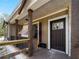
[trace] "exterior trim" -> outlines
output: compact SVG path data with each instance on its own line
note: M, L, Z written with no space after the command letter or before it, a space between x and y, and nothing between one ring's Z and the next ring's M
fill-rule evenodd
M52 13L39 18L33 20L32 22L35 22L47 17L57 14L61 12L69 10L67 9L69 8L66 8L62 9L58 11ZM27 24L29 23L24 23Z
M22 0L20 2L11 14L11 16L7 19L10 19L6 21L10 22L13 17L17 11L20 7L22 3Z
M60 10L52 13L44 16L36 19L34 20L33 21L33 22L38 21L41 19L54 15L64 11L67 11L68 9L69 8L64 8Z
M51 19L48 20L48 49L50 49L50 22L56 20L63 18L66 18L65 23L66 21L65 25L66 24L65 28L66 26L66 46L65 49L66 47L66 52L65 53L70 56L71 54L70 50L71 52L71 32L70 34L71 30L70 31L71 26L69 25L72 25L68 22L70 22L68 18L68 15L63 15L65 16L62 16Z

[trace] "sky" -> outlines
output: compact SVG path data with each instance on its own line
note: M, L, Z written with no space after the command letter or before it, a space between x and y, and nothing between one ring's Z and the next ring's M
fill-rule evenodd
M20 1L21 0L0 0L0 14L4 13L5 14L11 15L11 14L18 5L19 5Z

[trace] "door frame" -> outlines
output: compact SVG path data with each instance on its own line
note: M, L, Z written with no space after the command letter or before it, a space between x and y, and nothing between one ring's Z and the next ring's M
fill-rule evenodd
M68 17L68 15L64 15L62 16L56 17L52 19L49 19L48 22L48 49L52 49L50 47L50 42L51 44L50 39L51 41L50 36L50 22L53 21L58 20L62 18L66 18L65 23L65 36L66 34L65 38L66 42L65 40L66 45L65 43L66 47L65 45L66 50L65 48L66 51L63 53L65 53L70 56L71 56L71 22ZM59 51L58 49L57 51ZM62 52L61 50L60 52Z

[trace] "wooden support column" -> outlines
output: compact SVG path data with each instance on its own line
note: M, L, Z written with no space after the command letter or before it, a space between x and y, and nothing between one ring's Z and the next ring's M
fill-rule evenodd
M33 12L30 8L28 11L28 19L29 17L28 22L28 30L29 38L27 39L30 39L29 44L29 54L27 55L32 56L33 54L33 35L32 22L32 12Z
M18 20L16 18L15 22L16 30L16 37L15 35L16 39L15 37L16 41L18 39L17 34L18 36Z

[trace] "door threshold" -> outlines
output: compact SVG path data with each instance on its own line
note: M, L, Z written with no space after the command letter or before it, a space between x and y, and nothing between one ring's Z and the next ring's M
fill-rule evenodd
M67 54L66 53L66 52L54 49L49 49L56 52Z

